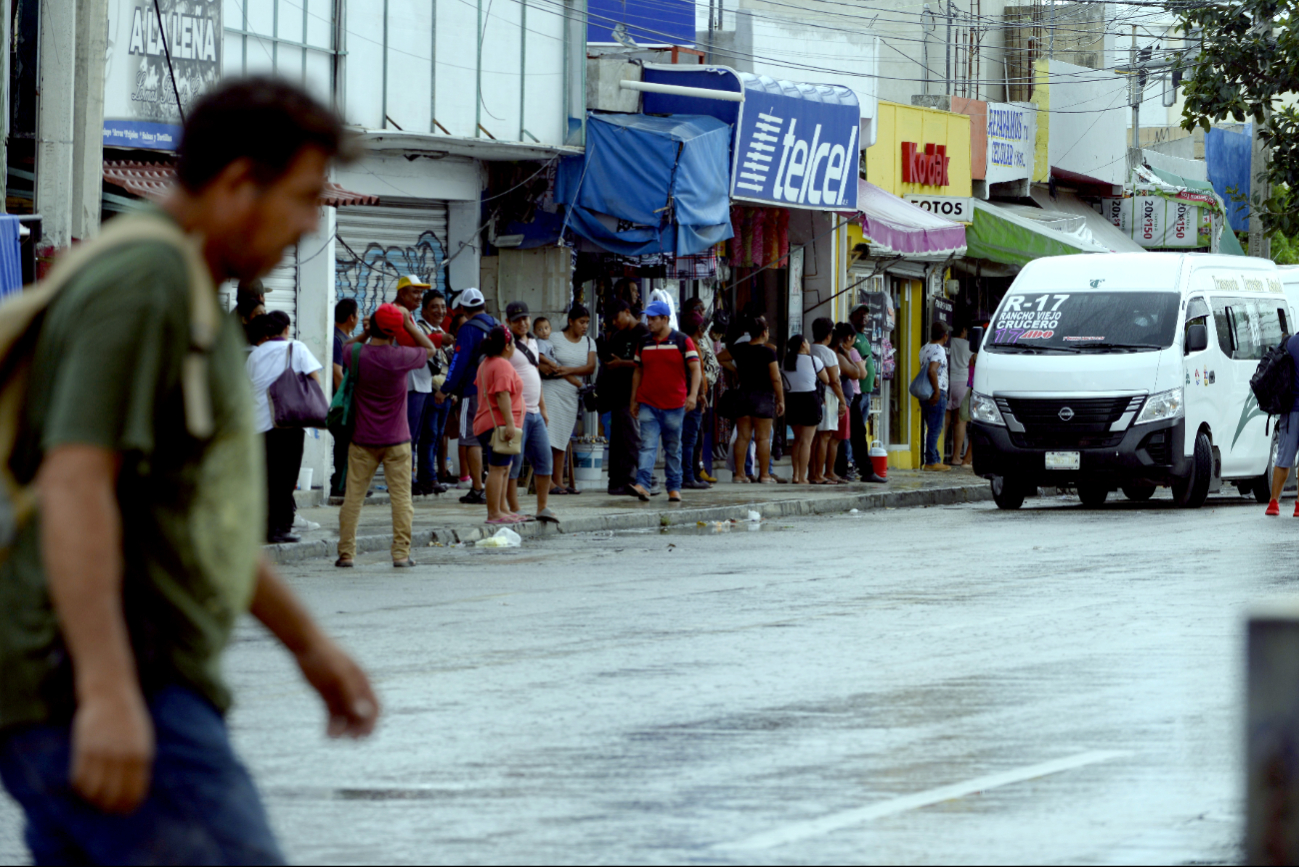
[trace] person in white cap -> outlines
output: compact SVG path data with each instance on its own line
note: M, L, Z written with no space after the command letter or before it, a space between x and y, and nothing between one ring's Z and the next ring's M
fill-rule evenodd
M485 303L482 293L476 288L467 288L458 295L456 303L469 318L464 322L457 333L454 356L444 384L432 396L439 405L451 395L461 397L460 426L460 440L467 448L468 466L472 490L460 498L461 502L470 505L483 505L487 502L483 484L482 461L482 445L473 432L473 422L478 406L478 394L475 379L482 356L479 346L491 329L499 324L493 317L485 312Z

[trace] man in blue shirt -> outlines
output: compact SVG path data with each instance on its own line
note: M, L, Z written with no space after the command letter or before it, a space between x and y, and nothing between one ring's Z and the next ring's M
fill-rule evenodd
M1279 499L1299 449L1299 388L1296 388L1293 402L1289 413L1281 415L1277 425L1278 445L1272 482L1270 501L1265 514L1269 516L1280 516ZM1299 385L1299 334L1287 338L1286 349L1294 368L1292 381ZM1297 500L1294 516L1299 518L1299 500Z
M490 330L499 324L493 317L485 312L485 303L482 293L476 288L469 288L461 292L456 303L469 318L462 324L456 336L455 351L445 382L432 398L439 406L451 395L461 398L459 442L466 447L468 469L473 490L460 498L460 502L471 505L485 504L482 474L482 445L472 433L478 398L476 376L482 354L477 348Z

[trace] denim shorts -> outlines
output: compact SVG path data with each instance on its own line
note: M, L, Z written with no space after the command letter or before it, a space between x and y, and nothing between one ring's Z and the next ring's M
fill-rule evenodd
M492 430L478 436L482 444L484 460L487 466L499 468L512 466L513 460L518 456L495 452L491 447Z
M224 721L216 708L196 693L180 687L168 687L152 695L148 703L155 731L156 753L148 795L142 805L130 815L111 815L100 812L72 792L69 781L70 725L21 726L0 737L0 779L26 814L26 841L36 863L222 864L284 864L253 781L231 749Z
M1278 448L1275 467L1290 469L1294 466L1296 455L1299 450L1299 412L1294 411L1280 416L1277 426L1278 436Z
M521 473L524 458L526 457L535 475L548 476L553 472L553 455L550 445L548 431L540 413L527 412L525 416L523 431L523 451L514 457L510 474L510 479L518 479Z

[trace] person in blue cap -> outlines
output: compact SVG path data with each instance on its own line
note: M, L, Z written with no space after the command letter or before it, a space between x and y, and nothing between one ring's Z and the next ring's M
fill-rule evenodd
M648 501L653 469L661 438L665 455L667 488L670 502L681 502L680 493L683 481L681 435L685 414L695 409L702 377L698 352L692 339L670 327L672 309L663 301L654 301L645 310L649 334L635 355L636 368L633 375L631 409L639 421L641 442L636 482L629 490L642 501Z

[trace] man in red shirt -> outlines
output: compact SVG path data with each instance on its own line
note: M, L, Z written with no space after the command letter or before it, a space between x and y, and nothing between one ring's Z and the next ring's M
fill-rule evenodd
M665 456L665 470L670 502L681 503L682 471L681 432L685 415L695 408L702 376L697 349L691 339L670 327L671 309L663 301L655 301L645 310L650 334L634 356L637 366L633 375L631 410L639 420L641 440L637 478L631 489L641 501L648 501L652 474L661 437Z

